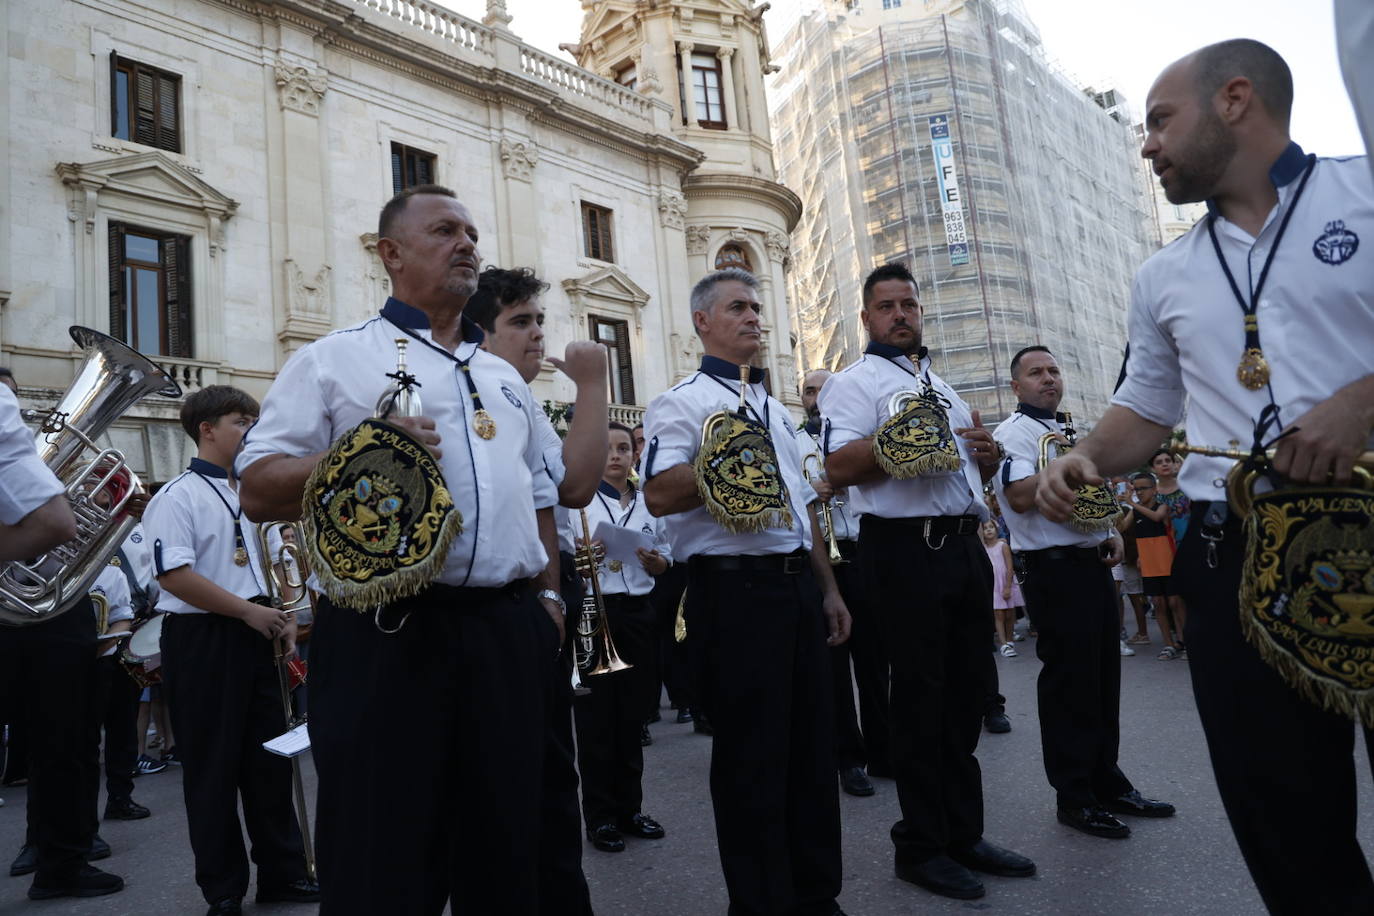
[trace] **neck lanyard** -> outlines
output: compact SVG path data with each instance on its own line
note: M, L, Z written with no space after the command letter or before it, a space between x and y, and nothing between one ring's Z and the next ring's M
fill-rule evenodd
M597 492L597 497L601 502L606 511L608 516L613 523L620 527L625 527L634 511L637 504L638 495L638 491L634 489L631 504L627 507L622 507L617 503L616 510L624 511L624 515L617 520L617 512L608 504L605 496L601 493Z
M757 409L747 401L747 393L746 398L745 405L748 410L752 411L757 419L764 425L765 429L771 431L769 417L769 409L766 396L764 402L764 413L760 415ZM709 373L702 373L727 390L738 395L739 392L732 389L721 379Z
M497 429L493 419L483 406L481 398L470 369L471 356L466 360L458 358L445 349L415 333L412 329L399 325L395 325L407 335L456 364L460 368L468 390L473 408L472 423L473 430L484 440L490 440L495 436Z
M1269 365L1263 353L1259 334L1257 306L1271 266L1316 162L1316 155L1310 153L1305 171L1281 222L1256 284L1248 299L1243 295L1222 251L1214 228L1215 214L1208 215L1207 229L1217 258L1244 316L1245 349L1237 369L1237 378L1246 389L1256 391L1269 386L1270 376ZM1270 387L1270 402L1275 401Z
M235 548L233 557L235 565L243 567L248 565L249 559L244 536L241 527L242 507L235 511L228 501L213 482L199 471L193 471L216 495L229 513L233 521L235 542Z

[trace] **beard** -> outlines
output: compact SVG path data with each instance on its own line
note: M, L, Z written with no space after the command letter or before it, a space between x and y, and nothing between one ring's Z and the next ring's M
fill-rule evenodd
M1197 129L1183 148L1168 160L1174 171L1174 180L1164 188L1166 197L1172 205L1203 201L1214 196L1216 187L1237 150L1237 141L1210 107L1205 107Z

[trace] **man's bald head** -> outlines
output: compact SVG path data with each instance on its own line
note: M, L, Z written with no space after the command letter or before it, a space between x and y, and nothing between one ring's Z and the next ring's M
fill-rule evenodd
M1241 38L1216 43L1202 48L1183 59L1189 64L1194 83L1204 103L1209 103L1215 94L1233 79L1240 77L1250 81L1255 99L1259 99L1274 123L1286 131L1289 124L1293 99L1293 84L1291 71L1282 57L1270 47L1258 41Z
M818 396L821 389L832 374L828 369L814 369L807 373L803 380L801 395L803 407L809 419L819 420L819 410L816 405Z

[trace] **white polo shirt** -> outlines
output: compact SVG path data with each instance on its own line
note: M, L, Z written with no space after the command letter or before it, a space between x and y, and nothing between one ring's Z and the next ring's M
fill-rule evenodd
M234 514L240 511L237 491L230 487L225 469L194 457L187 471L167 483L152 498L144 515L143 524L147 536L153 539L152 551L156 575L161 576L185 566L240 598L248 599L266 594L256 527L246 516L240 515L239 524L249 562L241 567L234 562L236 547ZM204 614L210 612L192 605L163 588L158 597L156 607L158 611L182 614Z
M1261 345L1271 369L1271 385L1285 425L1348 384L1374 371L1374 187L1365 157L1318 160L1274 258L1257 307ZM1112 401L1161 426L1178 424L1187 398L1187 435L1189 443L1250 449L1254 422L1270 399L1267 390L1249 391L1237 380L1236 369L1244 349L1243 313L1217 259L1204 218L1186 234L1152 256L1138 271L1133 288L1126 372ZM1256 238L1221 216L1209 201L1217 240L1243 295L1251 295L1306 166L1306 156L1292 143L1269 171L1280 198ZM1178 478L1183 491L1194 501L1224 500L1223 482L1233 460L1189 455Z
M16 395L6 384L0 384L0 524L14 525L64 490L58 479L38 456L33 432L23 423Z
M1019 404L1016 411L995 429L994 438L1005 449L1006 457L999 472L994 476L994 485L1014 550L1036 550L1054 547L1093 547L1111 537L1112 531L1086 533L1078 531L1066 523L1058 523L1045 518L1034 507L1025 512L1015 512L1006 496L1005 488L1009 485L1037 474L1040 438L1049 432L1063 432L1062 415L1025 404Z
M121 568L109 563L97 577L90 590L91 596L100 595L107 603L105 619L98 622L98 636L108 631L113 624L125 620L132 620L134 616L131 601L131 590ZM111 640L102 644L99 657L105 657L113 654L118 650L119 644L118 640Z
M663 520L650 514L640 491L631 487L631 502L624 506L620 505L620 497L613 486L603 481L591 502L585 509L589 529L594 537L599 524L605 522L619 527L636 529L654 540L654 548L670 563L672 556ZM620 568L614 572L605 561L597 569L602 594L642 596L649 594L655 583L655 578L637 561L619 563ZM570 519L566 534L577 539L583 538L580 513L570 512Z
M889 419L888 403L892 395L903 390L920 391L923 378L949 403L948 415L952 430L972 426L972 411L956 392L930 370L930 358L921 349L921 379L909 359L897 348L871 341L862 358L834 375L824 385L818 397L824 424L822 446L827 455L857 440L873 436L879 427ZM956 436L962 470L908 479L885 478L877 482L849 487L854 514L894 518L975 515L985 519L989 513L981 496L983 481L963 439Z
M134 526L120 547L123 557L129 563L127 567L120 566L125 570L126 580L131 574L135 583L146 591L149 608L155 607L160 589L156 579L153 558L152 545L141 522ZM111 563L119 561L118 555Z
M563 457L563 441L542 408L538 413L536 433L539 439L546 471L553 483L556 491L562 484L566 476L566 469ZM572 554L575 549L569 533L571 529L571 512L560 503L554 507L555 524L558 534L560 551Z
M440 469L463 520L463 532L453 540L443 572L436 581L453 586L497 587L538 574L548 561L538 535L535 511L557 504L557 488L548 471L538 428L543 414L525 382L508 362L477 347L483 333L473 322L463 318L464 340L451 355L434 342L426 314L391 297L378 316L304 346L288 360L264 400L259 420L246 436L234 468L239 475L253 463L274 453L300 457L324 451L346 432L373 415L377 399L390 382L386 377L396 366L396 339L408 336L407 370L419 380L424 415L433 419L441 439ZM473 400L457 360L468 361L473 383L497 430L493 439L482 439L472 430Z
M811 549L808 505L816 499L815 491L804 479L800 465L804 446L785 406L767 395L762 385L763 370L754 370L745 396L751 415L764 424L776 452L792 516L791 529L769 529L758 533L730 534L718 525L704 506L665 517L666 529L673 556L681 563L696 555L771 555ZM740 407L739 367L719 358L705 356L698 372L653 400L645 412L644 476L646 480L681 464L691 464L699 451L702 427L707 417L720 410L735 412Z
M831 519L834 526L836 539L856 541L859 533L859 523L847 490L843 490L843 495L838 495L830 504ZM814 433L804 425L801 430L811 441L810 447L804 448L804 454L815 454L820 460L820 468L824 471L824 453L821 443L821 436L819 432Z

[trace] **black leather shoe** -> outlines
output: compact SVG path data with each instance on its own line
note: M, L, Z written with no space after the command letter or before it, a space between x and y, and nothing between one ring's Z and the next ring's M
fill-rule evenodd
M985 888L972 872L946 855L939 855L918 863L896 861L895 874L900 879L917 885L939 895L956 899L977 899L985 895Z
M67 880L56 883L42 882L36 877L28 892L28 897L34 900L49 899L59 897L97 897L117 892L125 888L123 879L89 865L83 865L77 873Z
M1101 806L1078 808L1057 807L1057 818L1060 823L1091 835L1107 838L1121 839L1130 836L1130 828Z
M1160 818L1173 816L1176 812L1175 806L1169 803L1143 797L1137 789L1106 802L1103 807L1116 814L1123 814L1142 817Z
M620 852L625 850L625 843L620 833L613 824L602 824L595 828L589 828L587 832L588 838L596 849L607 852Z
M630 818L621 820L617 826L620 833L643 839L662 839L666 834L664 828L652 818L641 813L637 813Z
M110 857L112 853L111 848L107 842L96 833L93 838L91 847L85 857L87 862L101 860Z
M38 846L31 844L25 844L21 849L19 853L13 861L9 872L11 876L20 876L34 872L37 866L38 854Z
M292 902L307 903L320 901L320 889L318 883L305 879L301 879L284 885L259 886L255 899L257 903Z
M999 734L1006 733L1011 731L1011 725L1007 716L1003 713L990 713L984 716L984 726L989 733Z
M133 802L131 798L124 798L120 799L110 799L107 803L104 813L104 820L134 820L146 818L151 815L150 809L137 803Z
M692 709L694 732L706 735L713 736L714 732L713 728L708 720L701 711Z
M676 720L676 724L685 724L693 722L693 715L690 709L684 707L677 711Z
M1028 877L1035 874L1036 867L1033 861L1026 857L980 839L976 844L964 850L951 850L949 854L952 859L970 870L992 875L1011 877Z
M650 724L656 723L661 721L661 711L656 707L647 721Z
M842 769L839 774L841 787L848 794L853 796L864 797L875 795L875 789L863 768L857 766Z
M647 747L653 745L653 739L647 723L641 725L640 743L642 747Z
M225 898L211 904L207 912L207 916L240 916L242 911L240 898Z

